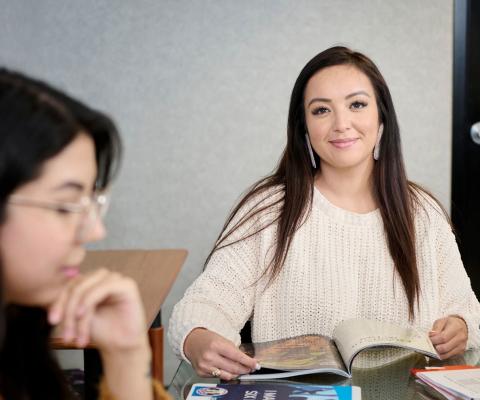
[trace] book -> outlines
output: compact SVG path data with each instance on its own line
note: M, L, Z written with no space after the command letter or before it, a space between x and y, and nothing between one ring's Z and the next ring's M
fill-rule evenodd
M239 379L244 380L275 379L315 373L331 373L350 378L354 359L362 350L389 347L399 348L420 353L433 358L440 359L427 333L411 327L402 327L389 323L371 320L349 319L338 324L333 333L332 338L321 335L305 335L267 342L247 344L242 344L241 349L247 354L257 359L262 368L260 371L251 374L241 375Z
M451 365L440 367L432 367L425 369L412 369L411 372L422 383L427 385L439 393L445 398L449 400L460 400L480 399L480 367L476 367L467 365Z
M248 384L228 384L198 383L193 385L186 400L292 400L361 400L361 388L354 386L334 386L303 384L287 383L270 383Z
M432 388L431 387L420 380L416 379L418 380L415 380L415 389L413 398L415 399L428 400L449 400L439 392Z

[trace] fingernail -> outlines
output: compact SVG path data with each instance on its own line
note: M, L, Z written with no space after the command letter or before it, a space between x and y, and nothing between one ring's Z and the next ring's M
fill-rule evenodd
M48 320L50 324L55 325L59 322L60 318L60 313L57 311L59 310L53 310L49 312L48 316Z
M430 333L428 334L432 335L437 333L437 331L433 330L432 330L428 332Z
M76 316L79 317L83 316L83 315L85 312L85 307L83 306L79 306L79 307L76 313Z
M258 362L255 367L255 368L257 371L261 369L261 366Z

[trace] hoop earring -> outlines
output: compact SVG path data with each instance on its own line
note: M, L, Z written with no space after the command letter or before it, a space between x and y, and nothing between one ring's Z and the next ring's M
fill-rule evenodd
M308 150L308 152L310 157L311 163L314 169L318 168L317 167L314 157L313 150L310 141L309 136L307 131L305 134L306 145Z
M378 134L377 136L377 140L374 148L373 155L374 160L378 161L380 154L381 140L383 133L384 126L383 123L382 123L379 128Z

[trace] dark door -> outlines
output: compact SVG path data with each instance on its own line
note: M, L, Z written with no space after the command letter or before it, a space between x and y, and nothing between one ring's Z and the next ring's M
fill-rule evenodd
M452 174L452 218L456 231L460 249L465 267L471 279L473 288L480 299L480 0L455 0L454 39L454 82Z

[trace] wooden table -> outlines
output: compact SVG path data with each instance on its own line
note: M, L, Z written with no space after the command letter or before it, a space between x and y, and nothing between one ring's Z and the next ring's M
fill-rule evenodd
M90 271L100 267L104 267L131 277L137 282L142 300L145 308L147 321L149 329L149 337L152 350L152 375L159 380L163 382L163 330L160 313L161 307L171 288L187 256L187 251L183 249L160 250L113 250L91 251L87 252L87 256L82 266L82 272ZM85 369L86 399L94 398L94 391L101 369L98 352L91 347L84 350ZM76 347L65 343L54 334L51 341L54 349L71 349Z

